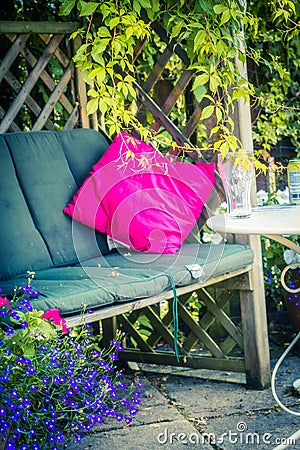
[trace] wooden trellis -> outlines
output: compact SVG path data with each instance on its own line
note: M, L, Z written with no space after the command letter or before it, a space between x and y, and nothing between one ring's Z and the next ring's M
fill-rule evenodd
M242 356L243 352L243 336L239 324L235 324L225 311L229 305L232 294L227 290L214 289L215 299L209 292L209 288L202 288L198 293L199 297L206 307L206 311L201 318L192 314L189 305L191 298L191 294L183 294L178 300L178 313L180 324L179 330L178 349L181 357L178 361L173 352L167 350L172 349L174 344L174 336L172 306L173 300L168 300L167 311L156 306L149 306L118 317L119 325L126 333L129 338L126 345L125 358L138 362L157 363L171 365L184 365L188 367L199 368L204 367L219 370L229 370L239 372L243 372L245 368ZM147 337L139 321L143 316L148 318Z
M26 115L27 121L31 122L30 130L48 130L71 129L78 126L89 127L90 121L86 114L86 87L79 70L75 69L72 60L72 56L79 42L69 40L70 34L77 29L78 24L66 22L59 23L51 22L0 22L0 43L1 53L0 76L0 132L15 131L26 131L23 115ZM56 71L49 70L50 65L56 67Z
M15 131L26 131L22 114L30 115L31 124L30 129L35 130L45 129L49 130L74 128L75 126L90 127L98 128L97 118L95 114L91 117L86 116L87 90L79 69L74 68L72 57L80 44L79 37L74 40L69 39L71 33L77 29L78 23L63 22L59 23L51 22L0 22L0 43L1 53L0 76L0 132ZM168 95L163 102L156 103L153 98L153 89L160 83L164 71L170 59L176 54L187 67L188 61L186 53L174 40L170 43L163 27L156 22L152 27L166 46L146 81L142 86L135 82L134 86L138 95L139 111L143 105L153 116L152 131L157 132L162 126L170 133L179 146L184 146L197 127L203 106L195 103L193 109L189 108L184 126L180 128L169 118L178 100L188 92L187 88L193 76L193 70L184 70ZM137 46L136 55L136 63L143 50L143 44ZM52 62L60 69L60 73L48 69ZM196 160L198 155L195 151L192 155Z

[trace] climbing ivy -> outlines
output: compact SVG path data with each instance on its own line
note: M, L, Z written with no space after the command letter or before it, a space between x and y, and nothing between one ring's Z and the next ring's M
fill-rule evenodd
M287 0L274 0L266 2L262 0L252 0L248 7L253 17L257 17L255 22L250 16L246 16L245 36L248 44L249 54L253 54L253 59L248 58L249 80L253 83L254 91L252 98L253 132L257 147L263 148L269 151L278 143L284 142L294 146L300 157L300 122L299 118L300 102L300 3Z
M136 113L137 99L135 84L137 66L134 62L135 48L138 42L146 40L149 49L153 44L154 34L149 23L156 21L162 22L169 36L185 47L189 60L189 69L194 71L192 90L197 101L205 101L200 120L200 127L207 119L214 117L215 126L210 129L204 146L225 154L229 151L239 151L241 160L246 161L241 144L235 134L233 118L235 100L252 101L254 107L259 109L255 127L255 138L261 148L269 148L284 132L284 127L279 133L274 131L278 123L287 125L288 117L297 111L297 105L284 104L285 96L291 85L291 73L287 70L277 54L279 48L278 39L284 35L289 57L295 57L297 69L299 61L299 49L290 44L299 36L299 25L296 21L298 10L291 0L269 0L268 5L272 12L271 21L278 29L275 34L270 27L270 22L261 16L260 8L264 1L252 1L247 12L244 0L200 0L194 1L172 0L101 0L94 1L72 0L62 0L60 15L68 15L76 9L83 25L71 37L81 36L82 43L74 58L75 64L81 68L85 81L90 85L88 107L88 114L99 112L102 123L111 136L123 129L138 129L143 139L148 137L149 130L138 121ZM245 63L247 56L256 68L265 67L259 74L259 83L249 82L241 73L236 62ZM260 80L267 73L271 74L261 87ZM266 131L268 126L273 137L269 138ZM263 169L262 165L256 159L256 165ZM297 80L292 86L297 91ZM254 45L246 47L249 42Z

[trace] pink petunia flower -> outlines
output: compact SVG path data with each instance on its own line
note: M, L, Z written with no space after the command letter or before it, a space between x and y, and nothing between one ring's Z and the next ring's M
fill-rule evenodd
M3 306L9 305L8 299L0 296L0 307Z
M68 332L68 330L66 326L66 320L60 316L60 310L58 309L49 309L41 316L44 318L49 321L52 320L55 326L56 325L61 326L62 330L62 332L67 334Z

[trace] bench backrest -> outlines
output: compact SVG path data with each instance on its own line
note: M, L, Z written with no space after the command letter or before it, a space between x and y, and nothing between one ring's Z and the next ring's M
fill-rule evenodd
M67 131L51 132L43 131L0 134L0 273L2 278L8 278L34 270L75 263L78 261L73 241L72 230L72 221L63 213L63 209L70 200L87 175L92 166L98 161L109 145L109 140L102 134L91 129L75 129ZM87 258L95 256L94 233L86 227L78 224L76 228L76 244L81 256ZM103 255L108 251L105 236L98 233L97 242Z

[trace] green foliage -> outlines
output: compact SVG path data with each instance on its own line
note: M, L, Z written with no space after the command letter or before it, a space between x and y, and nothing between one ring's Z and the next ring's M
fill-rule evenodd
M133 75L134 71L133 61L134 51L137 40L146 38L150 36L150 26L139 17L142 6L151 6L152 10L154 6L147 1L135 0L134 2L128 1L121 2L121 4L111 1L86 2L82 1L77 2L80 17L84 17L89 25L75 32L72 37L80 34L85 43L80 47L74 59L76 65L80 67L84 78L91 88L88 93L90 97L87 108L88 114L92 114L98 110L104 118L108 133L112 135L120 130L123 126L128 127L130 123L137 125L137 121L132 110L125 105L136 99L136 93L133 86L134 79ZM76 3L67 1L62 3L61 10L62 15L67 8L69 13ZM97 19L95 25L93 21L94 17Z
M241 143L234 137L235 131L231 119L235 100L251 98L254 136L257 148L269 150L284 139L290 141L300 153L300 124L299 120L300 98L300 79L299 72L300 58L299 29L300 3L289 0L252 0L247 3L247 12L243 6L245 2L237 0L198 0L194 2L179 0L98 0L94 1L72 0L56 0L47 4L41 0L14 0L3 14L4 20L80 20L82 27L73 35L80 34L84 42L76 54L75 62L82 70L85 78L91 86L88 113L97 113L110 136L122 129L139 129L145 139L148 134L147 130L153 118L148 112L144 128L138 120L136 112L138 104L134 79L142 81L154 66L158 53L162 48L149 24L154 21L161 22L166 28L170 38L181 44L188 54L190 67L194 72L192 89L196 100L204 105L197 132L198 144L201 148L226 151L240 149ZM174 79L183 68L182 62L172 56L165 75ZM183 125L186 119L182 102L172 113L171 120ZM238 72L235 61L244 62L247 56L249 82ZM137 43L147 41L138 60L134 60L134 54ZM55 122L59 124L61 112L57 111ZM57 69L54 65L50 70L54 77ZM215 121L215 127L208 126L208 121ZM30 120L25 110L24 121ZM50 95L44 91L41 95Z
M245 35L251 55L251 61L249 58L249 74L255 90L252 107L253 115L255 119L253 130L257 147L270 151L274 145L284 140L292 143L300 156L300 123L299 119L300 103L300 78L299 74L300 60L300 3L287 0L274 0L267 2L256 0L249 3L249 12L259 19L255 22L249 15L245 23Z
M74 59L77 66L81 68L85 79L90 84L88 114L99 112L108 134L113 135L123 129L138 129L143 137L147 138L149 125L142 126L136 115L138 103L134 80L142 78L141 67L134 59L136 45L142 40L147 42L142 51L147 53L149 65L155 50L154 33L149 24L153 21L161 22L165 27L170 38L181 44L186 51L189 59L189 69L193 71L192 91L197 101L205 101L199 125L202 148L215 150L225 154L229 151L242 151L240 142L236 137L233 120L234 107L236 100L252 101L253 107L260 110L254 128L257 147L268 150L284 136L289 136L294 144L299 140L300 126L296 116L299 110L299 77L297 73L299 62L299 6L288 0L272 0L267 4L260 0L250 2L249 11L245 11L238 0L188 2L172 0L125 0L121 2L106 0L87 2L80 0L62 0L60 14L70 14L76 8L85 25L72 36L81 35L83 42ZM256 79L248 81L238 68L246 62L246 57L255 65ZM205 135L203 125L213 117L215 124ZM182 63L172 68L171 76L182 70ZM265 171L265 167L256 160L256 167ZM180 123L181 115L179 106L176 118Z
M121 2L99 0L95 2L62 1L61 14L69 13L76 6L80 17L84 17L86 25L72 36L81 35L83 42L75 57L75 64L80 67L85 79L90 85L88 108L90 114L99 110L107 132L112 135L122 129L132 127L139 129L143 136L147 136L147 129L143 128L136 118L137 103L134 79L139 78L134 61L135 46L139 41L147 39L147 44L142 49L150 54L154 44L154 35L149 23L155 20L163 23L171 39L175 38L186 49L190 63L188 68L194 71L193 91L198 101L205 99L209 104L203 109L200 124L214 115L218 121L208 137L214 144L214 150L237 150L242 146L235 136L233 122L231 118L234 107L233 101L240 98L248 100L253 89L243 77L233 61L236 56L241 62L245 62L244 43L241 31L244 13L237 1L231 0L222 3L201 1L197 2L146 0L129 0Z

